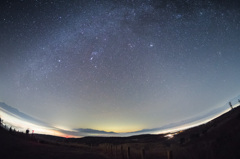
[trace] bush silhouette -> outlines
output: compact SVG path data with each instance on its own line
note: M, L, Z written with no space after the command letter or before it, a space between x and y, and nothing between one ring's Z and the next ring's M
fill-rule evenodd
M26 130L26 135L30 134L29 133L29 129Z

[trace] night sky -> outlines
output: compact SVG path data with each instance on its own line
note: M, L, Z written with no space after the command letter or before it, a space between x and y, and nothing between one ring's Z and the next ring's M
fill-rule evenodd
M225 1L209 0L200 1L194 0L177 0L173 1L161 0L136 1L132 0L113 1L65 0L22 0L16 1L6 0L1 2L0 11L0 102L4 102L33 117L48 123L56 127L69 130L76 129L88 129L119 132L129 132L160 127L167 124L185 120L197 116L205 114L214 109L224 105L229 100L240 94L239 84L240 76L240 7L239 2L232 0Z

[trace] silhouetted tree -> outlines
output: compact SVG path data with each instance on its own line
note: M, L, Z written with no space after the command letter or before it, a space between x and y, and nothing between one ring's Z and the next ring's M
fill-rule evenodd
M0 125L2 128L2 119L0 117Z
M30 134L29 133L29 129L26 130L26 135Z
M229 107L230 105L231 109L233 109L232 104L233 103L229 102Z

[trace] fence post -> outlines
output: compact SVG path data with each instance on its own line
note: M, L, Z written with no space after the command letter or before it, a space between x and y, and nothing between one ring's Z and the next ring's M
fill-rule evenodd
M145 151L146 150L142 149L142 154L141 155L142 159L145 159Z
M112 148L112 144L111 147L111 155L113 155Z
M130 157L130 147L128 147L127 156L128 159L130 159L131 155Z
M168 152L167 150L167 155L168 159L173 159L173 154L171 150L169 150Z
M115 151L115 158L117 158L117 146L116 144Z
M0 117L0 127L2 127L2 119Z
M233 103L229 102L229 107L230 105L231 109L233 109L232 104Z
M124 159L124 157L123 146L121 144L121 151L122 159Z

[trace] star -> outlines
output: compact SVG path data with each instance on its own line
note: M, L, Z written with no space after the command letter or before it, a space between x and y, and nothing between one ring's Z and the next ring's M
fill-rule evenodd
M155 46L151 43L150 42L149 47L153 47Z

